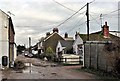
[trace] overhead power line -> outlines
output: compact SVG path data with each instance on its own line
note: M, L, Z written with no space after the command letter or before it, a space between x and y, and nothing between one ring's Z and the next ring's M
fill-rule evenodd
M85 17L85 15L83 17L81 17L81 19L80 18L78 22L76 21L76 24L72 26L72 25L70 29L65 32L70 32L73 31L73 29L77 28L77 27L81 26L83 23L82 24L79 24L83 19ZM79 24L79 25L78 25Z
M69 8L58 2L54 0L53 0L54 2L67 9L71 11L76 12L75 10Z
M59 27L60 26L70 19L75 15L86 6L86 4L77 11L69 17L64 21L58 25L56 26Z
M102 14L102 18L103 17L107 16L118 11L120 11L120 9L116 9L118 10L114 10L106 14ZM98 16L90 20L91 21L96 20L100 18L100 16ZM93 11L92 13L94 13ZM97 12L96 14L98 14Z
M116 12L120 10L120 9L118 9L113 11L112 11L106 14L103 14L103 16L105 16Z
M93 18L91 14L90 17L99 25L101 25L94 17Z

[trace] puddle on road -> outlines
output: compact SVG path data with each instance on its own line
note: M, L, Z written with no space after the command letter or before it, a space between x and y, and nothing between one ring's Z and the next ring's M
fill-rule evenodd
M25 65L27 68L23 70L19 71L21 70L17 71L15 72L17 73L39 73L39 72L32 70L33 66L32 63L25 63Z
M26 69L21 72L23 73L40 73L29 69Z
M26 67L27 66L28 67L33 66L32 63L24 63Z
M23 70L22 69L22 73L41 73L36 71L35 71L31 68L37 67L31 63L25 63L25 66L27 66L27 68ZM55 64L48 64L50 65L46 64L44 64L39 67L49 67L47 66L52 67L57 67L57 65ZM51 74L54 75L54 73Z

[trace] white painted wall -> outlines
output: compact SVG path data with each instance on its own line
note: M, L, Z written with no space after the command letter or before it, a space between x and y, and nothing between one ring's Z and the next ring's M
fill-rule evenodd
M1 19L2 15L1 10L0 12L0 64L2 64L2 42L1 44L2 38L2 17Z
M81 45L79 44L83 45L82 47L83 49L83 56L82 57L83 59L80 60L83 61L83 68L84 66L84 48L83 41L82 39L78 34L77 37L74 42L73 45L73 51L76 52L74 53L78 55L78 45Z
M56 55L58 58L58 48L60 48L59 51L63 52L63 49L65 49L65 47L61 47L63 46L61 44L59 40L58 43L56 47Z
M17 48L14 44L14 61L17 57Z
M0 10L0 64L2 64L2 56L9 56L9 46L8 33L9 21L8 23L9 19L8 21L8 16L3 12Z
M74 54L78 54L78 45L83 44L83 40L82 39L78 34L77 37L74 42L73 45L73 51L76 53Z

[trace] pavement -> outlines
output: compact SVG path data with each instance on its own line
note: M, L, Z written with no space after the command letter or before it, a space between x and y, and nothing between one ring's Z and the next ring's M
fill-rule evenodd
M95 79L96 77L95 75L85 72L83 72L75 70L76 69L82 67L80 66L60 66L57 64L44 61L43 61L39 59L31 58L27 58L23 56L19 56L17 59L17 60L21 60L25 62L26 62L26 64L27 68L23 70L16 70L18 71L11 69L9 69L2 71L2 78L13 79Z

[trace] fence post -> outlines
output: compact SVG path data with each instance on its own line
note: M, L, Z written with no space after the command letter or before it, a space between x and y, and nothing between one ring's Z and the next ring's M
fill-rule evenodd
M81 64L81 57L79 55L79 64Z
M96 67L98 70L98 43L96 43L96 59L97 65L96 63L97 67Z
M89 51L90 55L89 62L90 62L89 66L91 69L91 42L90 45L89 49L90 53Z
M65 58L65 64L67 62L67 58Z

